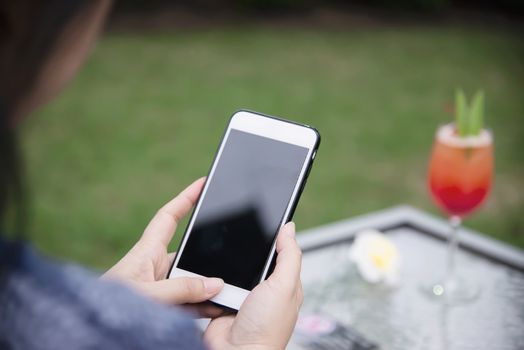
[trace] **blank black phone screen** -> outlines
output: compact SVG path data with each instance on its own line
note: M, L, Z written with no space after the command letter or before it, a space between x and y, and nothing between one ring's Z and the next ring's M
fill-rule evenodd
M205 276L222 278L226 283L249 290L253 289L259 282L273 243L297 182L308 152L307 148L240 131L232 128L201 204L177 267L189 271Z

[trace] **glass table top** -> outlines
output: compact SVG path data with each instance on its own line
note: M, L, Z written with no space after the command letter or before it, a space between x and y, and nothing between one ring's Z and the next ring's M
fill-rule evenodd
M482 291L476 301L460 306L447 306L432 300L421 291L423 285L443 276L446 247L445 242L411 228L400 228L386 232L399 249L401 260L400 280L396 287L369 284L361 279L348 257L350 243L341 243L310 251L303 255L302 276L305 297L302 312L328 315L342 324L356 330L369 340L378 344L380 349L502 349L524 349L524 272L493 261L481 255L461 250L457 258L457 273L476 282ZM294 335L288 349L303 349Z

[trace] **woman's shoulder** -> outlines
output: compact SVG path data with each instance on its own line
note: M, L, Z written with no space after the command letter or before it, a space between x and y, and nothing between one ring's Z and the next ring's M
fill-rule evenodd
M43 257L28 246L18 243L6 251L5 246L0 252L10 251L11 258L8 264L4 258L0 284L0 312L3 316L0 320L0 343L10 344L14 348L54 349L71 346L77 349L107 348L116 349L161 349L165 348L196 349L203 348L200 334L191 319L181 311L158 304L143 297L116 282L99 279L95 273L74 264L62 264Z

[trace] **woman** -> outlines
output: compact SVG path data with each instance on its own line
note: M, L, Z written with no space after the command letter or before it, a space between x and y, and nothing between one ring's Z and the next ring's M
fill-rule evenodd
M236 315L221 315L216 309L194 305L200 313L213 319L202 336L193 323L180 309L171 307L177 304L198 304L219 293L225 282L216 278L190 278L164 279L174 256L166 251L179 220L192 209L205 181L198 179L157 212L134 247L112 268L100 278L79 266L59 264L41 256L27 245L23 236L25 219L24 210L23 172L16 141L16 125L34 110L56 95L81 65L99 32L110 6L107 0L21 0L13 1L1 0L0 5L0 288L0 349L198 349L208 347L214 349L280 349L285 347L293 329L302 300L300 277L301 254L294 237L294 224L290 223L283 227L277 239L277 263L274 273L252 291ZM6 232L15 232L14 237L8 237Z

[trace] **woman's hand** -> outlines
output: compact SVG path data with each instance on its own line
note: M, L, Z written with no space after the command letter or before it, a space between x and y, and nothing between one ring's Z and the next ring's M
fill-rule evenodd
M281 230L277 239L277 261L275 269L271 276L265 281L259 284L248 296L236 316L224 316L213 319L209 325L204 335L204 339L211 349L228 349L232 348L261 349L284 349L293 331L303 299L300 277L301 259L301 252L295 239L295 227L293 223L288 223Z
M119 280L146 296L167 304L175 304L196 303L204 301L216 295L223 288L224 282L217 278L195 278L183 277L171 279L165 279L174 257L174 253L168 254L167 249L178 223L191 209L195 204L202 189L206 178L201 178L188 187L176 197L159 210L146 228L141 238L134 246L119 262L103 275L103 278ZM214 310L208 311L214 314Z

